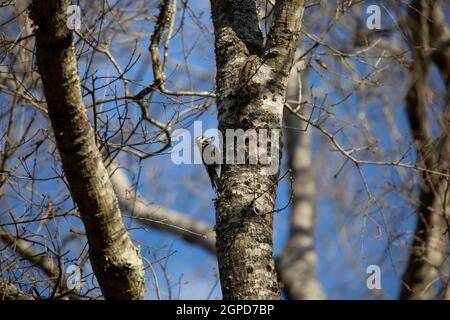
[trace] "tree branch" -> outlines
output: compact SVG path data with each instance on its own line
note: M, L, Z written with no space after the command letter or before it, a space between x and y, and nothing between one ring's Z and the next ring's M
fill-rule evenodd
M23 292L17 288L14 284L6 282L4 279L0 278L0 300L34 300L33 296L30 295Z
M209 225L200 221L194 220L183 214L158 205L147 204L140 200L139 197L134 195L133 188L125 171L119 167L116 161L112 161L108 168L111 173L111 179L119 201L120 206L141 224L154 229L172 234L190 243L197 245L214 255L216 254L215 241L215 233Z
M41 75L48 107L48 111L62 163L74 201L78 206L88 239L91 264L106 299L142 299L144 295L144 268L137 248L133 245L125 228L114 191L107 172L95 143L94 133L89 123L81 95L76 56L74 50L72 32L68 29L66 11L70 1L66 0L34 0L30 7L30 14L37 28L36 34L36 51L38 68Z

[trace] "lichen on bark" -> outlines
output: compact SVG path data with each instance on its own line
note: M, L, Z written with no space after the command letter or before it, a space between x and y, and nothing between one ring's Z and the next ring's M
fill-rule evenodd
M257 133L262 130L281 130L282 119L287 80L292 63L300 28L304 4L302 0L286 1L276 1L271 28L265 43L258 22L256 2L249 0L232 1L228 0L211 0L215 36L216 64L217 68L216 85L219 128L225 138L227 129L254 129ZM274 174L268 175L263 174L261 164L226 164L222 164L222 190L216 202L216 214L217 250L222 291L224 299L278 299L280 296L273 254L273 216L279 173L279 167ZM277 137L277 160L281 160L281 133ZM258 148L267 148L270 155L269 146L262 146L258 140Z

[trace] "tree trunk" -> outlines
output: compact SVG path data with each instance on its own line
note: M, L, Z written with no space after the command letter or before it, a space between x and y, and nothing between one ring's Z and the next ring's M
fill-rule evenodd
M124 226L116 197L106 169L102 161L101 155L95 143L94 134L87 117L80 90L80 83L73 44L72 33L67 27L67 7L71 1L65 0L34 0L30 7L30 13L37 28L36 33L37 63L42 80L50 119L63 167L74 201L78 207L85 227L89 245L89 252L92 266L104 296L107 299L142 299L144 295L144 273L143 266L138 250L132 243Z
M432 48L431 46L436 43L432 38L438 35L431 31L437 18L432 14L439 7L440 1L414 0L410 4L408 25L409 25L411 47L413 54L413 60L411 75L411 85L406 98L406 108L412 134L415 140L419 163L428 170L448 174L450 165L450 141L448 137L449 111L448 93L442 119L444 126L440 135L437 139L433 139L428 118L426 95L427 87L431 58L439 54L440 48ZM403 279L404 286L401 292L401 299L432 299L436 297L436 286L439 281L440 273L445 266L448 250L448 232L449 206L448 193L449 183L448 178L438 175L425 172L421 175L419 202L417 210L418 220L414 236L411 253ZM441 70L448 90L448 70Z
M254 129L258 135L264 129L269 130L274 145L268 146L262 145L258 140L258 147L275 156L276 160L281 161L281 128L287 81L297 43L304 7L303 0L278 0L274 8L271 27L265 45L258 22L256 0L211 0L212 14L215 31L216 64L217 68L216 85L219 129L224 137L223 146L235 142L227 140L226 129ZM279 175L279 169L272 175L262 174L262 164L249 164L248 143L245 147L246 155L246 164L224 163L222 167L221 180L221 191L216 202L216 227L217 239L216 243L222 292L224 299L278 299L280 296L273 255L272 230L275 198Z
M315 223L315 182L311 143L311 131L304 122L290 112L286 110L284 117L286 140L286 149L288 156L288 164L291 171L292 183L292 194L290 224L290 235L287 243L280 257L278 269L284 286L284 291L289 299L304 300L320 300L325 298L324 294L316 276L316 262L317 258L314 247ZM299 113L300 103L294 103L290 101L302 101L302 77L305 67L305 61L300 61L292 68L289 79L287 93L287 99L290 106Z

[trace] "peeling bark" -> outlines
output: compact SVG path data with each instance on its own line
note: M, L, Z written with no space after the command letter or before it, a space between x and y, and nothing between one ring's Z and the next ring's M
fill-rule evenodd
M304 7L303 0L277 1L274 10L271 28L265 44L258 22L256 1L248 0L233 1L229 0L211 0L212 14L215 31L215 43L217 74L216 85L219 128L224 138L224 145L227 146L226 129L255 129L258 134L262 130L281 129L284 102L288 77L297 43ZM279 299L279 290L273 255L273 215L279 171L272 175L261 174L262 164L248 164L248 144L246 150L247 164L222 164L221 183L222 189L216 201L216 242L223 299ZM258 147L268 148L267 153L276 152L276 159L281 160L281 134L278 135L279 148L271 149L258 143Z
M124 226L116 197L106 169L102 161L100 152L96 146L93 131L89 123L81 95L76 56L73 45L72 33L67 27L66 10L70 0L34 0L30 7L30 14L36 26L36 47L37 63L42 80L50 119L63 167L73 199L78 207L85 227L89 245L89 254L94 272L106 299L142 299L144 295L144 268L138 250L132 243Z

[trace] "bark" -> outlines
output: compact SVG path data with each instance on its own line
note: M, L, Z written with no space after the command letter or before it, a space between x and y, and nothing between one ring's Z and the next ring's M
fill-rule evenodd
M444 110L443 131L440 138L442 146L441 154L445 156L447 160L450 156L450 141L449 137L450 131L450 29L446 22L443 8L442 1L437 0L431 8L431 16L430 25L432 53L431 58L434 63L437 67L443 79L446 90L446 94ZM450 274L448 268L444 277L444 287L441 295L441 299L450 300ZM450 224L450 202L447 189L446 218L447 229L446 232L450 240L450 233L448 229ZM449 267L448 262L448 252L447 255L447 268ZM448 180L446 185L449 185Z
M288 241L280 257L278 268L286 296L290 299L301 300L317 300L326 299L316 275L316 263L317 257L314 249L315 219L315 183L314 168L312 160L311 137L311 130L307 128L306 124L290 112L285 111L284 117L286 141L286 148L292 180L292 194L290 224L290 233ZM289 79L287 93L288 104L300 113L300 103L291 103L290 101L302 102L302 84L301 79L305 66L305 62L301 61L292 68Z
M248 0L211 0L212 15L215 32L215 46L217 71L216 86L219 129L223 135L225 147L227 144L226 129L254 129L259 133L263 129L281 129L283 109L285 98L287 80L292 63L302 19L304 4L302 0L280 0L276 2L272 19L271 29L265 43L258 23L256 1ZM221 189L216 202L216 243L222 292L224 299L278 299L280 296L274 262L272 237L274 204L279 175L279 170L273 175L261 174L262 164L248 164L248 153L246 157L247 164L222 164ZM269 156L273 151L279 161L281 157L281 147L269 149L259 143L258 147L264 148ZM281 133L276 141L281 145Z
M144 268L138 250L131 241L123 223L121 214L113 188L99 151L95 144L94 134L89 122L81 95L76 56L73 45L73 35L66 25L67 18L66 10L70 0L34 0L30 7L30 14L37 28L35 32L37 63L42 80L50 118L58 150L73 199L78 207L86 230L92 267L105 298L110 299L142 299L144 295Z
M435 58L443 55L448 57L448 48L446 53L442 53L443 48L430 47L439 43L435 37L446 34L442 29L440 35L436 34L438 16L432 17L440 7L440 1L414 0L410 5L408 22L413 60L411 75L411 85L406 97L406 108L412 134L415 141L419 163L428 169L448 174L450 165L450 142L448 136L449 113L448 88L448 68L440 69L446 83L447 93L447 99L442 118L442 131L438 138L433 138L428 117L426 94L430 65L432 60L436 61L438 66L445 64ZM436 286L439 280L441 270L446 264L448 248L448 232L449 206L448 193L449 183L448 179L441 176L423 173L421 177L420 186L419 204L417 209L418 219L413 241L411 254L403 278L403 287L401 293L401 299L431 299L436 297Z

